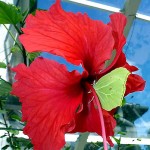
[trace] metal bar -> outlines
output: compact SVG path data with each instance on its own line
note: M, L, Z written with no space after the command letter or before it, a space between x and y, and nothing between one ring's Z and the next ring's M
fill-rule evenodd
M121 12L125 10L123 9L122 11L120 8L114 7L99 3L86 0L81 0L83 1L79 0L63 0L63 1L76 3L87 6L92 7L106 11L111 12L111 13L114 12ZM150 21L150 16L142 14L143 13L134 13L136 14L132 14L133 17L133 15L138 19L140 19L146 21ZM136 3L136 1L132 1L135 3ZM131 9L132 11L132 8Z
M150 23L150 16L145 15L140 13L136 13L136 18L146 21L149 21Z
M126 0L124 7L122 11L126 16L127 18L127 24L124 31L125 36L127 37L134 21L136 17L136 14L138 10L138 8L140 4L141 0L133 0L135 1L131 0Z
M128 137L121 137L121 145L122 144L129 144L138 145L136 144L145 145L150 145L150 139L149 137L145 138L135 137L134 138ZM101 142L103 141L102 137L97 135L91 134L88 136L87 143L92 142ZM79 135L75 134L76 135L70 134L66 134L65 137L66 141L71 142L76 142L77 138L78 140ZM112 138L113 143L116 144L117 144L115 140ZM119 139L120 137L121 136L115 136L115 138Z
M76 142L74 150L84 150L84 148L87 143L87 141L89 134L88 132L84 132L86 133L81 133L78 138Z
M114 7L99 3L86 0L64 0L62 1L77 3L83 5L92 7L104 10L104 11L115 12L120 12L120 8L118 8Z

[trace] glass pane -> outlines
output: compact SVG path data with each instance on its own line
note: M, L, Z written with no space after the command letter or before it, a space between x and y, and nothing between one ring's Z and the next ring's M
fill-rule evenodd
M130 135L140 137L150 138L150 108L149 110L150 104L150 77L149 73L150 69L150 22L146 22L138 19L136 19L132 27L131 31L127 40L127 45L126 43L125 51L128 61L131 64L136 65L139 69L140 70L136 72L140 75L146 80L146 87L144 91L131 94L127 97L128 106L124 109L127 120L128 120L134 125L133 127L135 131L131 131L134 132Z
M146 15L150 15L150 0L141 0L141 3L139 7L138 12L143 14Z
M106 11L103 11L99 9L83 5L72 2L61 2L63 9L66 9L64 10L72 12L77 13L75 12L87 13L92 19L101 20L106 23L109 22L109 15L110 13ZM45 0L45 2L44 4L42 0L38 0L38 8L45 9L49 9L51 5L55 2L55 0L49 1L51 0Z
M108 5L119 8L123 8L125 1L126 0L89 0L91 1L101 3L107 5Z
M44 3L43 0L38 0L37 3L37 7L41 9L49 9L49 7L56 1L54 0L44 0Z
M108 5L119 8L123 8L125 1L126 0L87 0L90 1L100 3L107 5ZM44 0L44 3L42 0L38 0L38 6L45 8L49 9L47 8L50 6L47 4L51 4L55 2L55 0Z

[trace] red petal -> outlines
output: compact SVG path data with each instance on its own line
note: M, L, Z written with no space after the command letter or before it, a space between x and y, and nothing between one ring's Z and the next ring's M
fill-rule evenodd
M113 32L113 36L115 40L114 50L115 48L116 50L116 56L114 60L113 61L110 66L100 73L99 78L112 70L119 67L124 67L130 71L131 73L138 70L138 68L134 66L130 66L126 61L126 59L125 55L122 51L122 49L126 41L126 40L123 34L124 29L127 21L125 16L124 15L120 13L115 13L117 14L113 14L109 17L111 18L111 22L109 24L112 28ZM126 95L133 92L137 91L141 91L143 90L145 86L145 82L142 77L141 77L137 75L131 74L128 79L127 81L126 92L125 96Z
M127 94L135 92L137 91L141 91L144 90L146 81L142 80L144 79L138 75L134 74L130 74L127 80L126 87L126 91L125 95L129 95Z
M146 81L144 81L142 77L138 75L134 74L130 74L127 80L126 86L126 90L125 95L127 95L134 92L139 91L143 91L144 90ZM124 67L130 71L131 73L138 70L138 68L134 66L130 66L127 62L123 67Z
M37 51L44 51L61 56L67 59L70 63L76 64L76 61L82 61L85 69L92 75L102 70L104 66L104 62L110 58L114 43L111 28L110 26L104 24L100 21L93 20L88 17L87 14L83 14L79 13L75 14L70 12L65 12L61 7L58 0L57 3L52 6L49 11L37 11L35 16L31 15L28 16L26 22L26 28L23 29L24 34L20 36L21 43L25 46L26 50L30 52Z
M65 143L64 138L64 134L68 128L74 128L74 124L73 121L75 113L80 104L82 106L82 101L83 91L80 85L80 81L87 73L80 74L76 71L68 72L65 66L54 61L46 59L41 58L37 58L28 68L23 64L18 65L18 66L12 69L17 73L15 78L17 81L13 85L13 89L11 93L19 97L22 104L23 121L27 121L27 125L24 129L24 133L28 135L31 139L35 149L38 150L60 150Z
M137 67L129 65L126 61L126 58L124 53L122 51L118 59L114 65L115 66L111 66L113 67L108 71L110 71L117 68L122 67L126 68L127 69L131 72L137 71L139 69Z
M112 33L115 41L114 48L116 51L116 55L113 61L110 66L108 66L105 70L101 72L101 76L107 73L117 66L121 66L121 65L126 63L126 61L123 51L122 53L122 49L125 43L126 43L126 39L123 33L125 26L127 21L125 15L124 15L120 13L117 13L110 15L111 22L109 24L112 28Z
M124 29L126 25L127 20L125 16L126 15L124 15L120 13L117 13L110 15L111 22L109 24L112 28L113 32L114 40L115 38L115 43L114 48L118 50L116 51L122 50L122 48L124 45L126 41L126 40L123 33L124 31Z
M118 59L114 65L111 70L116 69L114 68L118 68L124 66L126 63L126 57L124 53L122 51Z
M134 66L130 66L127 62L124 66L125 68L131 72L137 71L138 69L138 68Z
M100 119L99 120L99 115L97 107L95 106L94 105L92 98L93 95L91 94L89 94L84 96L84 98L83 111L76 115L76 121L75 119L76 124L75 128L71 131L71 133L78 132L87 132L85 131L91 132L95 132L100 135L102 135ZM105 125L106 130L106 134L108 142L112 145L111 140L110 142L109 136L113 136L114 135L114 131L113 131L116 126L116 122L112 115L113 115L111 111L110 113L107 111L103 110L103 114Z

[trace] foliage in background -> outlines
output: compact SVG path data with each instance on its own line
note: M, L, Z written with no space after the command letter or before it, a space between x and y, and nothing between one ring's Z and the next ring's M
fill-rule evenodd
M2 120L0 122L0 130L4 131L4 135L0 135L0 139L6 141L6 145L4 145L1 149L3 150L10 149L10 148L14 150L20 150L25 149L23 150L31 149L33 146L30 141L29 139L20 137L18 135L24 126L24 125L21 121L21 113L19 114L17 113L21 110L14 111L8 107L10 103L8 102L13 102L19 103L19 99L15 97L10 94L11 88L11 83L8 82L4 80L0 77L0 115L2 116ZM14 41L15 42L13 46L13 47L10 48L11 53L19 52L22 53L25 61L24 60L25 64L28 56L31 61L35 60L33 59L39 55L35 54L30 54L26 55L26 53L24 49L21 44L16 41L18 40L14 38L14 36L5 24L12 24L16 30L19 36L22 33L21 28L25 23L25 19L28 14L31 11L27 10L25 12L21 12L21 9L11 4L8 4L4 2L0 1L0 24L4 25L4 26L8 31L8 32ZM4 62L0 62L0 68L8 69L7 68L7 66ZM34 8L36 1L32 0L31 3L33 4L29 7L35 12ZM17 124L17 128L16 128L11 125L11 121L13 124Z
M15 6L10 4L6 4L5 2L0 1L0 24L11 24L16 25L16 24L21 22L23 17L21 12L19 8Z

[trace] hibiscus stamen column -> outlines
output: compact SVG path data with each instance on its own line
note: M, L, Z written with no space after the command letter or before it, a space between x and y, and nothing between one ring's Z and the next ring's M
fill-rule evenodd
M102 109L99 99L96 93L94 88L93 87L93 86L88 83L86 83L86 86L92 91L94 98L94 102L98 108L98 110L101 126L102 132L102 136L103 140L104 150L108 150L107 145L106 134L104 120L103 116Z

